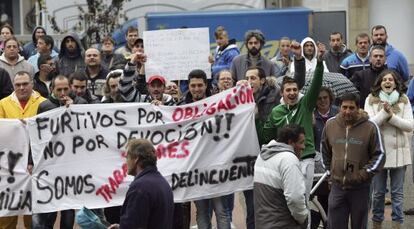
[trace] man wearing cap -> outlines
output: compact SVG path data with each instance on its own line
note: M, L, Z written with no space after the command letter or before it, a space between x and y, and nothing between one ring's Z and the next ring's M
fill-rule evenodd
M124 73L121 77L120 81L120 85L123 84L123 89L127 89L121 92L121 96L124 101L129 102L148 102L157 105L175 105L174 98L170 95L164 93L165 89L166 81L164 77L159 75L150 76L147 83L148 94L141 94L136 88L131 81L127 78L132 76L125 76L125 70ZM125 81L130 82L129 84L125 84Z
M175 105L175 102L172 96L168 94L164 93L165 89L166 82L165 77L157 75L156 75L149 77L147 85L148 89L148 94L145 96L144 101L147 102L151 102L152 104L159 105Z

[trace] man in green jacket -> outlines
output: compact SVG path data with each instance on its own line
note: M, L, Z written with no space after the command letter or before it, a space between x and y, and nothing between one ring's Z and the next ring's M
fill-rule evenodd
M315 149L314 145L313 126L313 119L312 115L315 108L320 88L321 88L324 68L322 60L322 57L325 51L325 46L322 44L318 44L318 60L310 88L308 90L305 95L300 94L299 91L298 85L295 79L285 77L282 84L281 92L282 96L281 103L273 109L267 120L263 126L258 126L259 134L259 140L260 144L266 144L271 140L276 138L277 134L277 130L288 124L294 123L302 126L305 130L305 149L302 154L300 163L302 173L304 174L306 181L306 193L308 198L313 182Z

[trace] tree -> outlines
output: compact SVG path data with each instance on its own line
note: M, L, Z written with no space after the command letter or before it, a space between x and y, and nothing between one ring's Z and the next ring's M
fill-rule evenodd
M111 33L116 29L121 26L121 22L128 20L128 19L124 13L122 13L122 8L124 3L131 0L86 0L87 4L87 8L86 10L82 7L78 5L79 13L79 21L73 29L78 32L83 32L84 43L89 47L90 45L101 43L101 40L107 35ZM62 33L67 32L61 30L57 24L54 17L50 17L49 21L52 25L53 30L58 33ZM112 1L110 5L107 4L108 1Z

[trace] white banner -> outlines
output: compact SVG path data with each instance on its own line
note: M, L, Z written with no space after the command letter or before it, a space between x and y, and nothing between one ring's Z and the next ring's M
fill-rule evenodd
M32 201L30 176L27 170L28 161L29 143L27 132L24 125L20 120L12 119L0 119L0 216L7 216L23 214L29 214L32 209Z
M55 109L27 120L34 163L32 187L34 213L47 212L68 209L77 209L85 206L89 208L99 208L122 204L127 188L133 177L126 175L125 148L128 138L146 138L156 146L158 160L157 167L173 188L175 202L182 202L218 196L252 188L254 164L259 148L254 122L254 109L255 105L251 89L241 86L192 104L177 107L159 106L135 103L88 105L72 105L68 108Z
M165 77L169 80L188 80L188 74L194 69L200 69L206 72L208 79L211 75L211 66L207 59L210 54L209 32L208 28L190 28L186 29L173 29L165 30L145 31L143 35L145 51L147 58L145 65L146 76L161 75Z

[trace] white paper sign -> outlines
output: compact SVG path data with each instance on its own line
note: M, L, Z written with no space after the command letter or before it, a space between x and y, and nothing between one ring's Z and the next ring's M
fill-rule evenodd
M170 80L187 80L190 72L195 69L200 69L206 72L208 78L211 78L211 66L207 59L210 54L209 32L208 28L190 28L186 29L175 29L165 30L145 31L143 35L145 52L147 56L147 61L145 65L146 76L161 75Z
M154 144L157 152L157 167L173 188L175 202L182 202L219 196L252 188L253 182L253 167L259 148L254 122L254 110L255 104L252 93L252 89L241 86L226 91L201 101L183 106L173 107L138 103L79 105L56 109L28 119L28 125L34 163L32 187L34 213L47 212L68 209L77 209L85 206L89 208L99 208L122 204L129 184L134 178L126 175L127 169L125 161L125 147L129 138L146 138Z
M30 214L32 203L30 176L27 170L28 161L29 143L27 132L24 125L21 121L14 119L0 119L0 216L7 216L23 214Z

